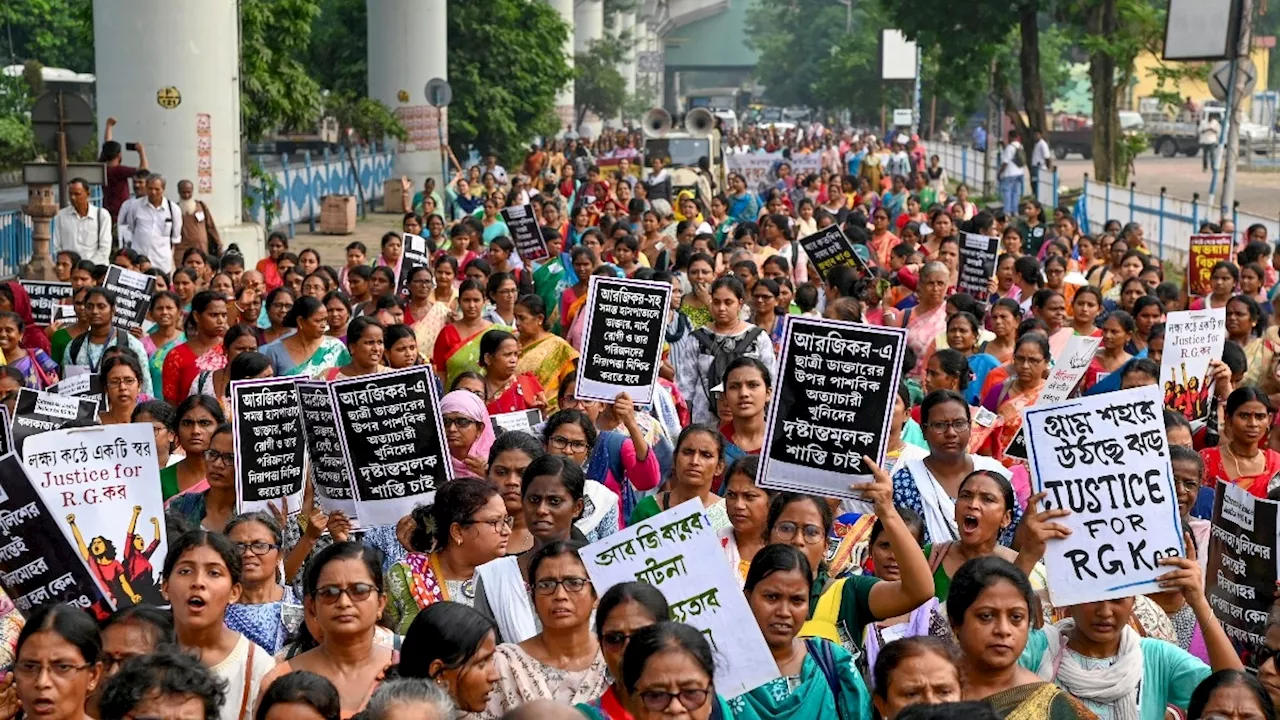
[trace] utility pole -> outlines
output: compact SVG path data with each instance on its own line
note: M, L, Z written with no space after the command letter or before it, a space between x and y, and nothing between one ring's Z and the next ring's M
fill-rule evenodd
M986 110L987 139L983 162L983 195L988 196L992 193L994 179L991 172L994 162L996 145L1000 137L1000 126L1004 123L998 123L999 117L999 111L995 104L994 95L994 83L996 67L996 60L993 56L989 67Z
M1231 83L1226 121L1227 127L1226 151L1223 160L1223 185L1220 203L1221 217L1231 217L1234 204L1240 140L1240 125L1237 121L1245 88L1245 74L1240 67L1243 59L1249 59L1251 47L1251 24L1253 5L1253 0L1240 0L1239 30L1234 58L1232 58Z

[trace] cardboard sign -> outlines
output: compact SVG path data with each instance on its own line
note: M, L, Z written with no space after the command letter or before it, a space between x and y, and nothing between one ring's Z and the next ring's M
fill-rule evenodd
M1194 311L1176 311L1167 314L1165 344L1161 365L1160 387L1164 389L1164 405L1183 414L1189 420L1201 418L1207 414L1209 391L1206 381L1210 360L1221 358L1226 339L1225 320L1225 308Z
M453 478L435 390L435 378L429 366L414 366L397 371L334 381L329 387L335 410L344 459L351 480L357 515L364 526L393 525L419 504L431 503L438 488Z
M1211 277L1213 268L1218 262L1233 260L1233 237L1229 234L1211 234L1209 235L1191 235L1189 240L1187 287L1188 296L1207 296L1212 292Z
M1213 525L1208 546L1206 593L1209 604L1239 654L1251 666L1256 668L1256 654L1264 648L1268 614L1273 603L1272 591L1277 581L1277 503L1257 498L1235 484L1218 482L1214 498Z
M508 228L520 259L526 262L530 262L544 259L548 257L549 253L535 214L532 205L507 206L501 210L503 219Z
M231 412L233 429L238 512L267 511L273 502L277 509L284 510L285 501L291 511L301 508L304 486L304 470L305 444L299 397L294 376L234 381L230 385Z
M110 409L107 397L102 384L102 376L98 373L84 372L76 374L67 374L61 381L46 388L47 392L64 396L95 400L99 403L99 409L104 411ZM70 373L74 373L77 368L88 369L83 366L67 366L63 368Z
M490 416L491 423L496 433L503 432L520 431L535 434L532 429L543 421L541 410L533 409L524 411L496 414Z
M582 400L592 399L612 403L619 393L626 392L637 405L650 403L657 381L672 286L668 283L592 276L589 281L588 296L583 311L588 313L583 334L583 344L575 395Z
M989 296L988 287L990 279L994 276L999 252L1000 238L964 232L960 249L960 267L957 291L967 293L980 302L985 302Z
M26 439L37 434L58 429L68 425L83 426L98 424L98 401L90 399L64 396L22 388L19 393L16 405L12 436L13 448L16 452L21 452Z
M843 266L851 266L860 267L865 272L866 266L858 256L851 241L837 225L832 225L797 240L824 282L833 269Z
M1073 530L1069 538L1050 541L1045 558L1050 599L1058 607L1162 591L1155 579L1169 570L1156 562L1164 557L1185 555L1180 515L1165 435L1160 388L1148 385L1116 394L1092 396L1048 406L1035 405L1023 410L1034 490L1048 495L1040 510L1067 508L1071 514L1057 521Z
M1036 401L1037 405L1048 405L1064 401L1077 386L1087 370L1101 342L1101 338L1073 335L1053 362L1049 377ZM1005 456L1027 460L1025 426L1020 429L1004 452Z
M639 581L648 583L660 591L668 601L671 620L689 625L705 634L717 659L715 681L717 693L732 698L779 677L779 673L735 575L699 499L693 499L581 549L580 555L597 593L603 594L616 584Z
M297 385L302 411L303 425L305 429L306 443L316 501L326 512L340 511L355 523L356 519L354 497L341 446L332 398L326 382L317 380L298 380Z
M116 609L139 604L162 606L167 603L160 590L161 569L167 550L162 492L153 428L149 422L59 430L28 437L23 449L24 461L42 499L55 516L64 538L78 551Z
M101 621L113 610L82 556L65 538L54 515L36 490L36 483L14 452L0 457L0 476L5 479L0 485L0 584L24 617L29 617L33 609L47 603L67 603L94 612Z
M55 317L55 309L63 300L73 297L71 283L28 280L21 280L20 284L30 297L32 314L35 324L43 326L51 325Z
M862 462L863 454L882 464L892 417L885 409L892 407L900 376L902 355L906 346L905 330L818 318L786 315L778 366L778 377L768 413L759 475L761 486L829 497L858 498L848 486L873 480Z
M116 295L116 302L112 325L125 330L143 327L155 291L156 277L111 265L103 282L103 287L110 290Z
M413 271L419 267L431 267L431 261L426 239L414 234L404 233L403 240L402 259L400 265L400 274L397 280L397 292L402 299L408 299L410 292L410 282Z

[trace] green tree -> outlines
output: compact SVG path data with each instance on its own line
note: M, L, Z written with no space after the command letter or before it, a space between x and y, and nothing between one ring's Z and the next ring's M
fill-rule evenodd
M311 28L310 45L307 52L306 67L322 88L335 92L345 92L363 96L367 94L368 65L367 60L367 25L366 0L319 0L320 14Z
M0 169L15 168L32 159L39 153L28 115L33 102L29 84L23 77L10 77L0 73Z
M313 130L320 116L321 100L320 87L300 58L305 56L310 42L312 25L321 11L317 0L240 0L241 40L241 98L242 132L251 143L272 132L280 130Z
M556 90L573 80L573 71L562 51L570 31L554 9L544 3L525 0L491 0L481 3L470 0L451 0L448 7L449 77L454 99L448 110L450 142L460 155L469 146L493 152L509 165L521 159L521 148L535 135L553 135L561 128L555 113Z
M91 0L3 0L0 4L0 65L19 64L28 60L39 60L44 66L61 67L80 72L92 72L94 67L92 16Z
M575 101L577 105L577 119L575 125L580 126L589 112L602 119L612 118L620 112L628 99L625 80L618 68L624 60L627 46L625 39L620 41L608 40L599 40L592 42L588 50L575 56L574 75Z
M342 128L352 128L362 138L380 140L388 137L403 141L408 139L407 132L394 113L388 106L377 100L347 92L333 94L326 98L325 113L334 116Z

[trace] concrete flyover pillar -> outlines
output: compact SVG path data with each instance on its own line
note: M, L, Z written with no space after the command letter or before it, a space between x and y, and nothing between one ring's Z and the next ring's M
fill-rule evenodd
M368 94L392 108L410 135L396 153L394 174L408 176L419 189L427 176L435 177L439 186L442 177L441 140L448 142L448 110L439 111L428 103L425 93L425 85L434 78L448 79L447 0L367 0Z
M218 225L225 246L235 242L252 262L262 255L260 227L242 222L241 137L239 74L239 23L236 0L95 0L93 7L96 89L99 138L109 116L119 120L112 137L122 144L143 141L150 169L166 177L168 198L176 200L179 180L192 181L196 198L206 204ZM123 162L133 164L137 156L126 150Z
M603 0L577 0L575 7L575 21L574 48L576 54L587 53L593 44L604 39L604 11ZM583 121L578 131L586 137L599 137L603 125L602 120L593 113L588 113L583 117Z
M568 27L568 34L562 49L571 68L574 62L575 36L575 23L574 0L546 0L547 4L559 14L561 19ZM574 124L576 120L573 82L571 81L559 90L556 100L556 112L561 122L561 134L574 128Z
M634 11L621 13L617 16L616 23L619 41L625 44L626 54L620 71L625 79L628 94L634 94L636 90L636 51L639 45L639 38L636 33L638 28Z

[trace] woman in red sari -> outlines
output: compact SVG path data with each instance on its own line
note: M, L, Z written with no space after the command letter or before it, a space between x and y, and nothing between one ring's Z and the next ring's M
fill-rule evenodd
M1201 455L1205 462L1204 484L1212 489L1220 481L1233 483L1257 497L1266 498L1270 489L1276 486L1280 465L1280 453L1262 446L1266 440L1274 413L1269 397L1255 386L1248 386L1234 390L1227 398L1225 409L1229 433L1223 434L1231 439L1226 444L1201 450Z
M187 318L185 330L188 340L174 348L165 359L162 372L162 390L164 399L175 406L191 394L192 387L201 372L219 370L225 367L227 362L223 346L223 337L227 330L227 303L225 299L211 291L201 291L193 298L191 311Z
M532 373L516 373L520 355L520 345L512 334L502 330L494 329L485 333L480 342L480 363L485 375L485 397L488 411L491 415L535 409L545 409L547 404L543 387Z

